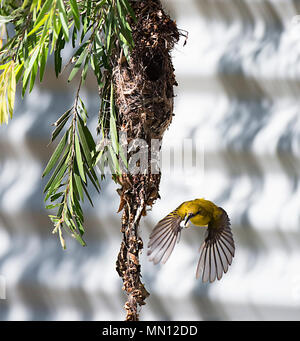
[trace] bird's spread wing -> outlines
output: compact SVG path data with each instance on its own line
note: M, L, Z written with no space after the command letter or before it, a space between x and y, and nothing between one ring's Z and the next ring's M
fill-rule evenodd
M209 281L212 282L216 279L220 280L223 274L227 272L229 265L231 265L235 251L235 247L230 225L230 221L226 212L222 209L223 212L221 216L218 220L208 224L208 234L200 249L200 257L197 268L196 277L199 278L202 271L202 281L205 282Z
M164 263L167 261L173 250L176 242L179 240L180 234L182 228L180 225L182 218L178 215L172 212L164 218L160 220L151 233L150 238L148 245L148 250L147 255L150 256L149 260L156 264L160 262Z

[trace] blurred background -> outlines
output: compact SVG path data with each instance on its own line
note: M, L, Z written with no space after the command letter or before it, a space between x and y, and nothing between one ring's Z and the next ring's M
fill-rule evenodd
M174 64L179 85L176 89L174 120L164 137L163 148L180 148L184 139L199 141L202 147L192 151L205 157L199 169L163 173L160 190L161 198L141 222L140 233L146 247L150 231L158 221L183 201L201 197L211 200L226 210L231 218L236 247L236 254L232 265L222 279L212 284L204 284L195 278L199 247L204 237L204 231L193 228L181 235L181 240L166 264L155 266L147 260L145 249L141 256L143 281L151 294L141 312L141 320L300 320L300 226L299 222L300 116L299 106L300 82L300 16L300 0L164 0L164 5L179 27L189 32L186 47L183 38L173 51ZM115 263L121 241L119 203L116 186L109 177L104 181L101 196L94 195L94 209L85 204L87 247L83 247L70 237L66 237L67 251L62 250L56 235L51 234L53 227L44 208L42 191L46 181L40 177L54 146L47 147L51 134L51 125L72 103L77 84L66 84L68 72L56 81L53 68L49 67L43 84L36 86L32 93L23 100L18 96L14 118L8 125L0 127L0 277L6 281L6 299L0 300L0 320L123 320L125 316L123 305L126 298L121 289L122 283L115 270ZM99 102L94 80L90 77L82 93L90 115L89 127L95 132Z

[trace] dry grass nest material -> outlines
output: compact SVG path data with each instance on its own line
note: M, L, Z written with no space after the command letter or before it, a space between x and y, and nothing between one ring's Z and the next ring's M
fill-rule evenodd
M127 133L129 140L133 138L142 138L149 142L152 138L161 139L164 132L171 122L173 114L173 96L174 98L173 86L177 85L174 74L174 69L171 61L170 52L179 38L179 32L176 25L164 11L161 6L160 1L152 0L146 1L130 1L136 15L137 22L131 21L132 32L135 45L128 62L121 56L118 63L114 69L114 81L116 93L116 104L118 109L120 124L120 130Z
M174 74L174 69L171 61L170 52L180 37L176 25L162 9L160 1L156 0L134 1L130 1L138 22L130 22L135 45L128 61L121 55L118 62L114 68L113 77L115 92L115 101L118 112L118 129L127 133L128 144L133 139L140 138L146 141L150 151L151 139L162 139L163 134L171 122L173 114L173 86L177 85ZM125 305L127 313L126 320L137 320L139 315L137 307L143 305L148 293L141 281L140 274L139 253L143 246L142 241L138 234L138 227L141 216L146 215L146 207L151 206L159 196L159 186L161 174L151 174L149 161L149 170L147 174L127 174L123 173L119 180L122 187L118 190L121 199L119 211L123 210L122 225L123 238L116 266L118 272L124 283L123 289L127 292L128 300Z

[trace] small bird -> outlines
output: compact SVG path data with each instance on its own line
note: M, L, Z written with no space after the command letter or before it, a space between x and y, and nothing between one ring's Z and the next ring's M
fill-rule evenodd
M220 280L223 274L227 272L235 253L235 246L231 229L229 217L224 209L216 205L212 202L202 198L184 202L178 207L157 223L150 235L147 254L150 260L155 264L166 262L174 249L175 243L179 241L182 228L189 228L189 222L196 226L207 227L207 235L203 243L200 248L200 256L197 267L196 274L196 278L199 278L202 271L202 282L213 282L216 278Z

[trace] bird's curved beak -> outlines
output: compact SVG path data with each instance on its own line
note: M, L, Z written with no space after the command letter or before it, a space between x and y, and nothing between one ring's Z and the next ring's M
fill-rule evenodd
M189 221L194 215L193 213L188 213L190 214L187 214L185 220L184 225L186 228Z

